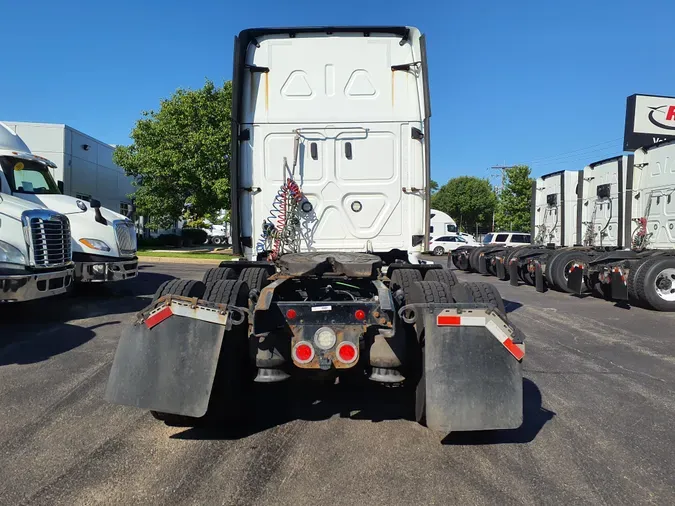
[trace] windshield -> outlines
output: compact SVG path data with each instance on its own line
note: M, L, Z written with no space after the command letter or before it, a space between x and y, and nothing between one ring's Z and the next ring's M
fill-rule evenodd
M6 156L0 157L0 166L6 177L13 193L32 194L60 194L58 187L46 166L34 161L24 160Z

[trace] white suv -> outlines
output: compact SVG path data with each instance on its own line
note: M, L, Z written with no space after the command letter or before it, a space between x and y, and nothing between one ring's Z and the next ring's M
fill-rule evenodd
M448 251L452 251L462 246L469 246L474 245L478 246L480 244L469 238L458 235L448 235L435 238L431 238L429 245L430 251L436 256L442 256Z
M499 232L497 233L490 233L484 236L482 243L485 245L514 245L531 244L531 237L529 233L509 232Z

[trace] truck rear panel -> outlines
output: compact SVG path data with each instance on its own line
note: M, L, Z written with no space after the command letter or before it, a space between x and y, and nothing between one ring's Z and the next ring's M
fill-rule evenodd
M286 251L421 251L428 226L428 179L425 153L429 148L425 120L429 116L425 90L424 40L415 28L393 27L385 28L339 29L247 30L238 36L235 60L235 118L232 135L236 139L232 167L233 203L233 240L235 250L250 259L267 250L264 223L277 228L297 218L292 243ZM299 187L303 196L296 212L289 210L277 194L290 177Z

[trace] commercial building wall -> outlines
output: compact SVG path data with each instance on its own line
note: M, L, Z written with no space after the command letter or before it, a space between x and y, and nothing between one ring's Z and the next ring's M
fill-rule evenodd
M126 176L123 169L112 162L114 147L63 124L12 122L4 122L24 140L33 153L47 158L56 164L58 168L50 170L57 181L63 181L65 194L86 200L95 198L99 200L103 206L117 212L124 212L130 200L129 195L133 193L132 178Z

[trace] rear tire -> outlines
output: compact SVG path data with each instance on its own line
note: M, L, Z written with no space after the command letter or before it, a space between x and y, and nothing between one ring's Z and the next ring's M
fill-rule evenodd
M497 289L492 284L483 282L473 282L465 284L470 291L474 302L488 304L492 306L501 312L505 317L506 313L505 305Z
M551 267L547 266L547 271L549 271L549 277L553 280L553 285L557 290L568 293L574 293L574 291L568 288L567 284L569 273L569 267L574 261L584 262L588 262L590 258L585 252L571 250L562 252L555 257L555 261L551 263ZM585 291L584 286L582 282L582 291Z
M415 282L422 281L422 275L420 271L413 269L396 269L392 274L390 279L391 281L390 286L392 293L401 288L406 296L409 294L412 287Z
M458 280L455 274L451 270L447 269L433 269L426 272L424 279L426 281L436 281L440 282L444 284L450 288L458 283Z
M469 255L469 269L467 270L474 272L478 272L478 261L480 253L485 249L482 247L476 247Z
M426 405L425 368L425 345L424 324L423 315L419 312L415 324L417 339L415 346L409 353L413 356L411 384L414 389L414 419L419 423L424 425L426 421L425 417ZM410 304L449 303L453 301L452 294L449 287L437 281L418 281L412 286L409 298L405 303Z
M239 325L233 325L231 329L225 333L209 402L207 413L199 418L155 411L151 411L152 416L170 426L190 427L226 423L231 427L245 421L248 414L247 404L253 377L251 362L248 351L247 330L248 326L246 320ZM247 308L249 288L243 281L229 280L219 280L209 286L203 298L210 302Z
M636 280L636 286L639 298L652 308L661 311L675 311L675 257L659 256L646 261L643 268L639 270Z
M176 279L163 282L155 293L152 300L154 302L161 297L169 294L174 295L188 297L196 297L201 298L206 290L205 284L201 281Z
M445 252L444 248L442 246L438 246L433 249L433 255L436 256L442 256Z
M261 291L268 283L268 279L269 275L266 269L254 267L247 268L244 268L241 272L238 279L246 283L251 291L252 290Z
M219 280L230 279L237 279L236 271L231 268L227 268L215 267L207 270L204 274L202 281L206 284L213 283Z
M644 260L639 262L632 265L628 276L627 283L628 294L630 299L637 302L644 302L646 301L641 301L637 287L636 283L637 277L639 273L644 267L647 262Z
M218 236L214 236L211 240L212 244L217 246L223 244L223 238Z

